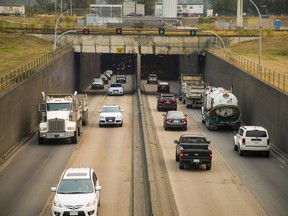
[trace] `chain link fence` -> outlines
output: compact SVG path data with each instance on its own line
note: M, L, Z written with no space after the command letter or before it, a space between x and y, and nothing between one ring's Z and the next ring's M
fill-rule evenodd
M65 52L71 50L72 48L71 44L67 44L57 48L54 53L54 51L52 51L34 60L22 66L17 68L6 74L0 77L0 92L6 90L15 86L23 82L33 75L38 71L38 69L46 65Z
M268 68L258 64L244 57L228 51L220 47L210 43L209 48L209 52L221 58L226 61L231 63L236 66L257 78L269 84L274 86L276 88L285 92L288 92L288 77L280 73Z

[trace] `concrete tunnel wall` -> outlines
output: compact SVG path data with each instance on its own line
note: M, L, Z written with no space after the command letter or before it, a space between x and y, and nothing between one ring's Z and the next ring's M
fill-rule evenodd
M95 74L100 73L99 57L92 54L84 54L80 56L74 55L74 51L71 49L70 51L65 53L61 56L53 61L48 65L38 70L32 77L11 89L6 92L2 92L0 98L0 114L1 118L0 125L0 155L2 160L6 159L2 156L9 152L22 142L24 137L31 136L35 132L40 121L40 114L38 111L38 103L40 103L42 99L42 90L45 94L54 93L64 93L73 94L75 90L85 88L88 82L90 83ZM85 71L85 77L80 75Z
M245 72L231 64L209 53L207 53L205 62L204 73L205 82L209 85L230 89L233 85L233 92L238 99L241 112L241 120L246 125L257 125L265 127L269 133L271 143L287 155L288 153L288 138L287 134L288 122L288 97L287 93L283 92Z

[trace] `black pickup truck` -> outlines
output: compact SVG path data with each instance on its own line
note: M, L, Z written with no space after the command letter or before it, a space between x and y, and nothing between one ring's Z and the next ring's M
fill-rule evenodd
M205 164L207 170L210 170L212 165L212 151L209 146L210 142L210 141L207 140L205 136L201 135L189 134L185 134L187 135L181 135L179 139L174 141L176 145L176 149L175 158L178 163L179 161L179 167L180 169L184 169L184 164L194 164L198 165Z

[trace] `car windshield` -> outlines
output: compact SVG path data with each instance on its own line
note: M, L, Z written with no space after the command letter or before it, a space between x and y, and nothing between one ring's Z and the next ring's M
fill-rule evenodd
M69 111L70 109L70 103L48 103L47 106L47 111Z
M162 96L161 99L168 100L173 100L175 98L172 96Z
M103 113L108 112L120 112L120 111L119 107L103 107L101 111L102 113L105 112Z
M58 188L57 193L62 194L74 194L87 193L91 193L93 192L93 188L92 183L90 179L63 179L60 184Z
M254 130L252 131L247 131L246 133L246 137L267 137L267 135L266 131Z
M110 88L111 87L122 87L122 85L120 84L114 83L116 84L111 84Z

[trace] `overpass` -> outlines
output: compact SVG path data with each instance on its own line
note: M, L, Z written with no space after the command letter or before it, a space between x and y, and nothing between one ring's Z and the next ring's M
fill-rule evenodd
M174 35L116 35L94 35L72 34L69 35L65 35L61 40L67 42L71 42L74 48L74 52L95 53L108 53L115 54L113 53L132 54L142 54L175 55L187 55L200 52L207 48L207 42L211 38L206 36Z

